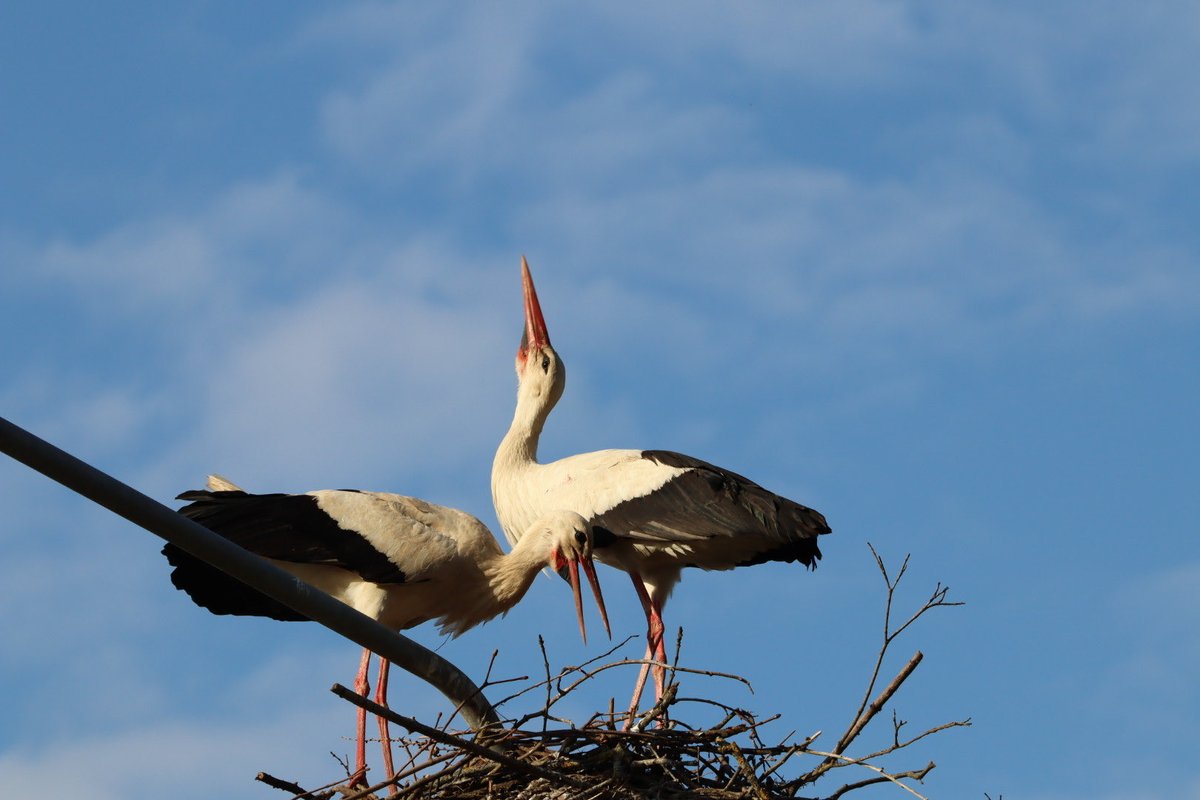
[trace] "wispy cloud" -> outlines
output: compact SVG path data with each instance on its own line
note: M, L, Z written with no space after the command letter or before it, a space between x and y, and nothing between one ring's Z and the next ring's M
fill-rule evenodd
M305 713L287 714L264 722L239 720L231 724L178 721L166 722L90 737L66 739L44 747L13 749L0 753L0 781L14 797L49 793L58 796L85 796L107 800L169 795L184 798L208 798L221 795L245 795L252 791L254 776L260 771L275 771L312 784L337 775L337 766L331 757L323 770L314 763L313 754L329 750L324 735L334 721L331 713Z

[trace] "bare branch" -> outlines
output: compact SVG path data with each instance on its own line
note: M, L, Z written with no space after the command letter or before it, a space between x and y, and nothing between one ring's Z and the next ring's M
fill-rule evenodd
M649 723L660 717L675 700L678 685L675 683L669 683L661 697L656 703L631 729L636 732L643 732Z
M293 782L277 778L265 772L259 772L254 779L273 788L293 794L293 800L326 800L334 795L332 791L322 793L320 789L311 791L304 789L297 784ZM320 787L324 789L329 787Z
M868 786L891 781L895 782L902 779L911 779L921 782L924 778L936 765L931 761L925 768L915 771L909 771L892 775L882 775L853 783L845 784L825 800L835 800L852 791Z
M365 709L370 713L383 717L411 731L443 743L451 745L476 756L491 760L517 771L562 782L568 785L581 786L574 779L535 766L424 724L414 719L401 715L338 684L334 684L331 691L343 699Z
M863 729L886 704L900 687L903 682L909 677L923 658L923 654L918 650L891 682L857 719L836 746L834 752L841 753L858 735Z
M749 785L754 793L761 800L771 800L759 782L741 750L736 744L721 737L716 737L717 744L722 748L732 753Z
M921 779L937 766L932 761L923 769L917 772L910 771L896 774L892 774L877 766L860 759L856 759L834 753L828 753L817 751L808 751L813 754L839 760L844 765L855 765L878 773L879 779L873 779L869 783L889 782L895 784L921 800L929 800L901 780L907 778Z

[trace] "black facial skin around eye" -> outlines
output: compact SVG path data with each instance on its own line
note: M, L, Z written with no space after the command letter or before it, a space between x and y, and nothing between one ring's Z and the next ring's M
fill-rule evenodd
M576 541L581 545L585 543L586 539L585 534L579 531L575 531L575 537Z
M548 369L550 362L548 355L543 355L542 364L542 368L545 373Z

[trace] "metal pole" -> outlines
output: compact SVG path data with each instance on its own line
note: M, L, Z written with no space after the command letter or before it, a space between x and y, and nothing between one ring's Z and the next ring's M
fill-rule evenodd
M497 714L476 685L462 671L436 653L399 634L156 501L12 423L0 417L0 450L22 463L168 541L300 613L364 647L433 685L460 708L467 723L477 729L500 721Z

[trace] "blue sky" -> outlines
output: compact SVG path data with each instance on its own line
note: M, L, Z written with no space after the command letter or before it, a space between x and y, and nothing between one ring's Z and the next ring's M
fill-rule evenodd
M471 511L495 528L487 472L516 397L512 360L520 333L519 254L529 256L553 340L569 366L570 384L543 437L543 458L608 447L672 448L724 465L824 512L834 529L815 574L782 565L685 577L667 609L667 626L685 626L684 664L745 675L757 691L689 678L684 689L784 717L776 734L841 731L861 693L879 635L882 590L866 542L893 564L913 554L902 602L918 605L938 580L968 605L934 614L898 642L892 672L917 648L927 657L897 700L912 729L970 715L975 726L938 736L896 767L939 763L922 790L933 797L1200 798L1193 748L1200 721L1200 549L1197 545L1200 378L1200 202L1200 14L1191 3L863 3L474 5L298 2L9 6L0 11L0 151L0 406L5 416L165 502L214 470L259 491L354 487L402 492ZM313 785L338 774L328 751L349 752L353 713L326 688L352 679L358 648L315 626L212 618L173 589L154 538L7 459L0 461L0 699L0 784L6 793L107 798L277 796L250 783L259 769ZM600 653L579 644L562 586L542 578L512 614L450 643L421 628L413 633L480 679L494 648L500 676L540 673L539 632L559 665ZM617 636L641 633L640 613L626 578L602 569ZM445 706L417 683L397 679L392 705L430 719ZM573 710L580 718L629 688L620 674Z

